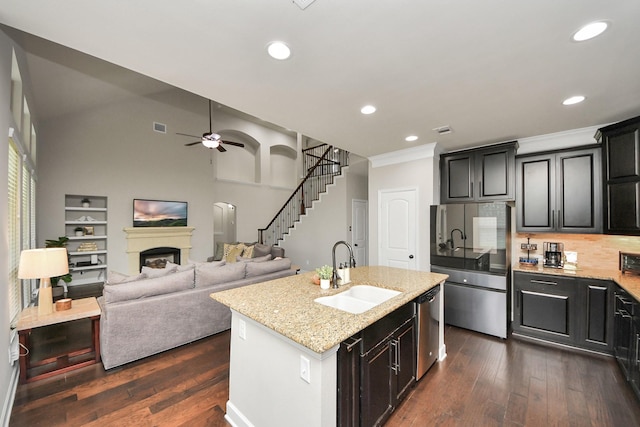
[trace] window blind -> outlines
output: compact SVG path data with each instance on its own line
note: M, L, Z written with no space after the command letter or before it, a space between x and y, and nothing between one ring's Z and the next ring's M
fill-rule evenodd
M19 214L20 192L19 183L20 161L18 152L12 140L9 140L8 167L8 253L9 276L8 278L9 302L9 321L12 323L21 310L21 301L20 282L18 278L18 268L20 252L20 221Z

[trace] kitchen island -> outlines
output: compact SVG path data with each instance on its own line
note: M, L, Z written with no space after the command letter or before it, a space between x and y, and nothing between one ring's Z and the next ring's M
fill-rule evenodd
M335 289L322 290L312 282L312 272L211 294L212 298L230 307L232 312L229 394L226 419L234 426L336 426L337 402L337 353L340 343L405 305L426 291L443 282L447 275L376 266L372 267L359 267L351 270L351 283ZM354 314L317 303L314 299L339 293L361 284L400 291L400 294L360 314ZM439 361L446 356L442 319L440 319L439 344Z

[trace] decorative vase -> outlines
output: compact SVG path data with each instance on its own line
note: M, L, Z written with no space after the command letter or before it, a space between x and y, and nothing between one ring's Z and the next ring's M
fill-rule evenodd
M90 203L88 202L83 202L82 205L83 208L88 208L90 207Z
M320 285L321 289L329 289L330 287L330 279L320 279Z
M83 236L83 231L75 231L75 235L79 237Z

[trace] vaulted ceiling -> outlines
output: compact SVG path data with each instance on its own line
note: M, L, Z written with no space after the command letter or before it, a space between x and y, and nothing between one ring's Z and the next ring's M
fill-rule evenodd
M437 141L445 151L609 123L640 115L640 3L636 0L549 0L527 1L491 0L425 1L314 0L304 9L289 0L234 0L162 2L147 0L132 2L88 2L84 0L5 2L0 11L0 23L53 42L49 43L14 33L30 56L37 113L43 120L132 93L152 94L174 86L283 127L367 157ZM607 20L610 28L598 38L578 43L570 38L580 26L595 20ZM279 61L267 56L266 45L275 39L285 42L292 51L290 59ZM563 99L578 94L586 96L584 103L562 106ZM360 113L361 106L373 104L378 110L369 116ZM449 125L453 131L443 136L432 129ZM404 141L409 134L419 136L415 142Z

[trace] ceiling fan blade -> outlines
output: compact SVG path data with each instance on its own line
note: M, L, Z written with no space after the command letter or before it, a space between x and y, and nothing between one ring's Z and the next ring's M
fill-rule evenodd
M183 144L186 146L192 146L194 145L199 144L202 142L200 141L195 141L195 142Z
M226 152L227 150L221 145L220 144L217 148L218 151L221 152Z
M243 147L246 146L242 143L235 142L229 141L225 141L221 140L220 142L226 144L235 146L239 147Z
M201 138L201 136L192 135L188 134L180 133L176 133L176 135L186 136L194 138Z

